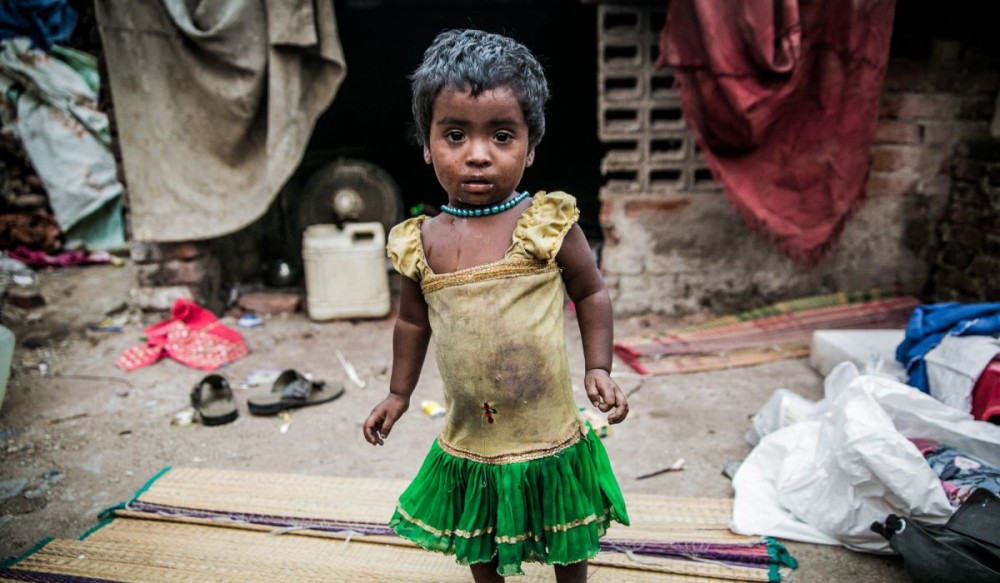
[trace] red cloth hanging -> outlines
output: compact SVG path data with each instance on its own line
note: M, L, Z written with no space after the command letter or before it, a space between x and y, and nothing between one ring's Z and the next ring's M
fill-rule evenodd
M130 371L150 365L165 357L170 357L185 365L202 370L213 371L248 354L249 350L240 333L224 325L208 310L188 300L181 298L176 301L171 311L171 319L146 327L147 341L146 346L135 346L128 348L115 362L123 370Z
M657 69L670 65L679 88L683 114L715 179L722 185L729 201L751 228L760 232L797 263L810 268L820 261L839 235L849 215L861 205L871 160L871 151L890 43L895 0L765 0L722 2L715 0L671 0L661 35Z

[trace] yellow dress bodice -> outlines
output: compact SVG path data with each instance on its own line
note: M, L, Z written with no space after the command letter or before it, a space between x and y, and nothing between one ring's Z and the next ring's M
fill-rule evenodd
M565 290L556 258L564 237L579 217L574 198L567 194L538 192L520 218L512 236L512 243L500 261L444 274L435 274L425 262L420 227L427 216L414 217L391 229L386 249L397 271L419 283L427 304L438 366L442 376L447 411L444 428L438 439L441 448L452 455L484 463L509 463L541 458L558 452L577 442L586 430L577 413L568 366L563 321Z

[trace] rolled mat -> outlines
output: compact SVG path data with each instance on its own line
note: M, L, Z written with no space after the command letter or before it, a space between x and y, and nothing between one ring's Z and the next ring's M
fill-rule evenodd
M850 301L851 297L843 298L848 303L824 305L821 297L777 304L772 307L721 319L695 326L661 333L619 339L614 342L615 353L638 373L651 375L696 372L749 366L793 358L808 356L812 333L817 330L838 329L893 329L905 327L914 309L921 302L915 297L903 296L865 301ZM833 302L837 297L829 297L826 301Z

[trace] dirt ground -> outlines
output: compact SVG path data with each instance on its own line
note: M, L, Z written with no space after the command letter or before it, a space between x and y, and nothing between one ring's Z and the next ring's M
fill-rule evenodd
M134 306L135 268L129 261L122 267L107 265L68 268L38 273L46 305L30 309L4 304L1 319L17 336L12 374L0 414L0 481L9 488L24 485L17 494L0 501L0 557L20 554L45 537L74 538L95 524L100 511L130 498L147 480L164 467L204 467L304 474L406 479L412 477L442 423L414 406L396 427L384 448L373 448L362 439L361 422L387 389L393 319L312 322L303 312L266 317L263 327L241 329L252 353L220 371L236 389L240 417L233 423L216 427L172 424L177 414L188 409L188 391L207 373L167 360L130 373L118 369L113 362L128 347L142 343L142 327L166 319L166 312L142 313ZM742 437L753 415L777 388L785 387L813 400L821 397L823 379L802 359L728 371L642 378L618 361L615 376L630 397L631 415L604 440L624 494L640 492L680 496L732 497L732 487L721 471L726 461L743 459L750 449ZM346 394L334 402L293 411L288 419L251 416L246 407L247 395L270 387L238 388L252 371L292 368L330 382L345 382ZM830 546L787 543L800 565L786 580L794 582L868 581L875 583L908 581L898 557L872 556ZM414 399L441 399L441 381L431 352ZM567 312L567 333L575 385L582 386L582 357L574 316ZM676 323L652 316L618 319L617 337ZM121 332L92 331L87 327L124 305L132 314ZM360 388L349 379L336 355L338 349L355 368L366 386ZM639 481L635 477L670 465L683 457L685 469ZM586 404L585 394L578 390L578 403Z

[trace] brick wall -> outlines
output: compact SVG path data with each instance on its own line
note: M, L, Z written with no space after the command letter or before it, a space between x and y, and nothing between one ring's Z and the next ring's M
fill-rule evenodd
M1000 87L1000 74L995 67L996 61L956 40L938 40L930 43L929 55L894 54L887 74L873 152L873 163L867 189L869 197L903 197L907 208L904 243L926 262L934 262L939 246L937 223L941 220L954 182L951 170L956 146L966 141L989 139L997 92Z
M131 259L138 265L137 302L143 308L149 310L167 310L179 296L192 300L220 315L234 297L234 287L249 288L261 281L262 269L268 261L274 259L265 252L269 249L277 256L286 252L283 244L273 234L281 232L280 215L275 204L263 217L247 227L231 234L210 240L169 243L147 243L133 240L129 242Z
M936 232L938 238L931 272L929 296L935 301L983 302L1000 300L1000 140L987 139L964 142L955 149L955 157L949 169L952 186L944 214Z
M682 121L663 113L678 107L677 95L669 83L669 71L651 73L663 8L638 5L601 5L598 34L616 45L636 45L635 57L623 50L604 50L598 55L603 129L609 153L602 170L607 181L601 192L601 219L606 235L600 260L618 315L645 313L683 314L704 309L718 312L739 311L794 297L884 287L927 298L931 262L938 254L941 221L953 185L952 154L959 143L988 136L999 88L997 58L947 32L939 21L946 16L962 26L951 27L963 35L975 13L934 15L901 4L897 9L894 42L886 78L865 203L849 221L832 252L814 269L804 270L754 234L739 220L719 189L708 181ZM670 152L655 153L655 143L678 145ZM630 107L636 112L631 117L620 111L609 117L606 112ZM980 32L979 43L989 38Z

